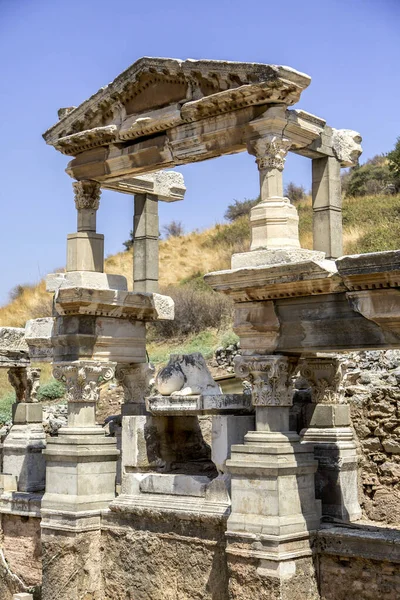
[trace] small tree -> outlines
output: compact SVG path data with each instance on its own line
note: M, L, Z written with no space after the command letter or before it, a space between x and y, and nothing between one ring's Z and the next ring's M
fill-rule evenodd
M349 172L342 177L342 186L346 196L359 196L374 195L384 193L388 185L392 183L393 177L389 167L389 161L384 155L377 155L367 161L364 165L351 168Z
M398 137L396 144L393 150L387 154L388 161L388 165L390 172L392 176L392 183L394 184L396 191L400 191L400 137Z
M162 228L166 238L175 237L180 237L184 235L184 227L181 221L171 221L170 223L166 225Z
M234 200L233 204L228 205L228 207L225 213L224 218L229 221L232 222L241 217L250 214L251 209L260 202L260 196L254 199Z
M303 186L299 186L292 182L289 182L287 186L285 187L284 192L284 196L287 197L294 203L298 202L305 198L306 192L305 193L305 188Z
M129 235L129 239L124 242L123 241L123 245L125 246L125 251L129 251L133 246L134 242L134 232L135 231L131 230Z

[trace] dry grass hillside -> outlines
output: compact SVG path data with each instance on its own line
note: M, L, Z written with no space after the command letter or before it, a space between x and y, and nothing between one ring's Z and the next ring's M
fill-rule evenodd
M203 274L215 270L229 268L230 257L233 252L248 250L249 244L249 225L247 217L242 217L232 223L218 225L202 232L193 232L181 237L172 237L160 242L160 283L162 289L169 288L193 281L200 281ZM369 196L345 199L343 210L344 234L344 250L346 254L395 249L400 246L400 195L393 196ZM20 286L15 298L0 309L0 326L23 326L28 319L51 314L51 295L46 293L44 280L35 285ZM133 253L124 251L107 258L105 265L106 272L124 275L132 287ZM312 218L311 199L307 198L297 204L300 220L300 234L302 247L312 248Z

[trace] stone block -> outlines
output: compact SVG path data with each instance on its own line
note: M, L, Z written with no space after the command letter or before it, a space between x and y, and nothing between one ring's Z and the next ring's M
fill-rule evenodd
M73 271L62 273L51 273L46 276L46 291L50 292L54 292L60 289L71 288L82 288L110 290L118 290L127 291L127 281L125 277L121 275L114 275L101 272L83 271Z
M152 473L144 476L139 485L140 492L145 493L160 494L205 497L207 487L210 483L210 479L205 476L193 476L181 474L160 474Z
M154 415L172 415L177 416L182 415L209 415L246 413L253 412L254 409L251 402L251 394L219 394L217 395L188 395L182 396L178 395L172 396L154 396L146 398L146 405L149 412Z
M14 475L7 473L1 473L0 476L0 492L15 492L18 490L17 477Z
M36 403L24 403L14 403L12 406L12 416L13 424L40 423L42 423L43 413L42 408L42 404Z
M41 422L39 423L14 424L6 438L3 445L3 471L16 477L18 484L18 491L23 492L29 492L42 491L45 486L45 464L43 452L46 446L46 436Z
M242 444L246 433L255 429L255 419L254 415L216 415L212 417L212 451L211 458L220 473L226 473L226 460L230 458L231 454L231 446L234 444Z
M306 260L321 261L325 260L325 253L304 249L299 248L295 249L260 249L247 252L233 254L231 260L231 268L233 269L291 263L301 262Z
M344 404L343 405L321 404L310 404L306 406L306 419L309 424L308 426L312 428L323 428L346 427L350 426L350 415L349 406Z
M103 272L104 268L104 235L91 232L78 232L67 236L67 271L88 271Z
M25 338L29 348L29 352L31 359L40 362L49 362L53 359L52 335L54 324L54 317L47 317L45 318L31 319L26 322L25 329Z
M13 600L33 600L33 596L32 594L23 592L24 593L18 593L13 595Z

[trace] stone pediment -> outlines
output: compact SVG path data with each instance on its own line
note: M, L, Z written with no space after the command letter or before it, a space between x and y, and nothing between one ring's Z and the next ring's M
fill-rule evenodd
M138 60L112 82L103 88L79 106L60 110L60 121L44 134L45 141L63 153L73 155L98 146L122 143L167 130L180 124L192 122L251 106L281 103L290 106L298 101L302 91L310 84L310 77L289 67L255 63L246 63L212 60L183 60L145 57Z

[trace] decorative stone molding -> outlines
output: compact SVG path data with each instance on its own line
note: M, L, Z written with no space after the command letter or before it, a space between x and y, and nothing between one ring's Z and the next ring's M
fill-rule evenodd
M330 356L328 357L307 357L301 363L299 372L301 376L305 378L311 387L312 393L312 402L316 404L334 404L339 402L342 392L342 383L345 371L345 364L341 359Z
M151 385L152 385L155 372L155 369L153 365L149 363L139 363L137 364L118 364L115 371L115 377L118 383L123 387L124 393L124 402L126 403L145 404L145 398L150 392Z
M254 406L291 406L293 402L293 388L292 377L297 362L295 358L278 355L262 356L237 356L235 359L235 372L240 378L249 380L252 388L252 398Z
M256 156L256 162L260 170L270 168L274 168L283 171L286 157L292 143L292 141L284 137L274 134L270 134L256 140L250 145L249 152Z
M80 363L59 364L54 367L53 372L54 378L65 383L67 391L65 396L68 402L80 402L95 403L99 400L100 384L113 378L115 370L115 364L109 363L91 362L93 363L78 362Z
M97 181L89 180L84 180L82 181L74 182L73 185L75 197L75 205L77 210L87 209L96 210L99 208L100 196L101 192L100 185Z

